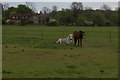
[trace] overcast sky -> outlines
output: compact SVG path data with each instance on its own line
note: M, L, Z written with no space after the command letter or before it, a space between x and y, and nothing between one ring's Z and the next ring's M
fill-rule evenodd
M47 7L51 9L52 9L52 6L56 5L58 8L58 10L61 10L61 8L70 8L70 6L72 2L34 2L35 8L36 8L36 12L38 12L40 10L41 11L43 7ZM112 11L113 10L117 9L115 8L118 7L118 2L82 2L83 6L86 7L91 7L93 9L100 9L101 6L103 6L103 4L106 4L111 7ZM16 6L20 4L25 4L25 2L9 2L10 6L18 7ZM1 3L5 3L7 2L3 2ZM101 1L102 1L103 0L101 0Z
M120 0L12 0L12 2L27 2L25 1L34 2L119 2ZM11 0L0 0L2 2L11 2Z

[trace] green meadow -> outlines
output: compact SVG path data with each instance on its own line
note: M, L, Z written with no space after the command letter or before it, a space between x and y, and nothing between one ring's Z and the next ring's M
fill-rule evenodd
M2 53L2 61L3 61L2 65L3 67L2 72L3 78L117 78L118 76L118 27L79 27L74 26L70 27L71 26L55 26L57 27L51 26L28 26L8 25L3 25L2 28L3 33L2 36L3 43L2 48L3 52ZM56 44L56 42L59 38L63 37L67 37L69 34L74 32L75 31L81 31L79 30L85 31L85 37L83 40L83 47L74 47L74 44Z

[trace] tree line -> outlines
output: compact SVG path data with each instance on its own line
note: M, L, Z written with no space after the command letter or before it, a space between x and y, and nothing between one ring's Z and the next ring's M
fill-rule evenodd
M102 5L100 9L97 9L95 10L90 7L84 7L82 3L80 2L72 2L69 9L66 9L62 8L62 10L58 10L58 7L57 6L53 6L52 9L51 9L47 7L43 7L42 9L43 10L38 13L43 14L47 14L51 17L49 18L55 19L55 21L52 21L51 24L54 25L59 25L76 26L117 26L118 24L118 10L120 9L112 10L111 11L111 7L105 4ZM35 6L34 4L30 2L26 2L26 4L25 5L21 4L18 5L18 7L9 7L9 4L5 4L1 6L3 6L2 13L3 11L2 20L3 22L11 17L9 16L16 13L34 14L36 13L35 10Z

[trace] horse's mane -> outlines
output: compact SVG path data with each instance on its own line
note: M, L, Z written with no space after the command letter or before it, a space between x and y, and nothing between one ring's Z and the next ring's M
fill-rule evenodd
M80 31L78 32L82 32L84 31Z

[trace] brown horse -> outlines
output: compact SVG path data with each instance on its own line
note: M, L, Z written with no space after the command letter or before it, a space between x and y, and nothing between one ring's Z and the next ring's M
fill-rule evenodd
M82 38L84 38L84 32L82 31L74 31L73 35L74 39L74 40L75 47L78 39L78 47L79 45L79 39L80 41L80 45L82 48Z

